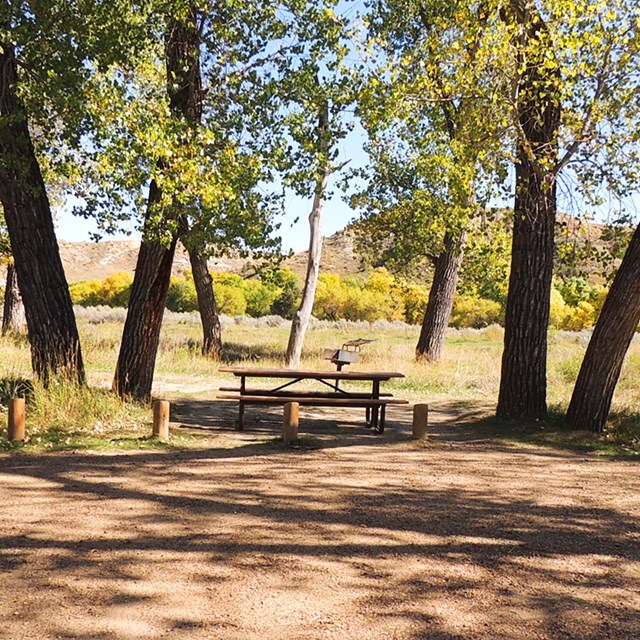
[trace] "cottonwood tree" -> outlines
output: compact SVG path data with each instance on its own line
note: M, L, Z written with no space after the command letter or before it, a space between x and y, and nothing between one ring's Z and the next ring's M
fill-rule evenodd
M626 353L640 322L640 224L636 229L614 279L591 338L579 372L566 417L567 424L572 428L602 432L605 427L616 385L619 378Z
M495 72L496 38L484 3L413 2L405 0L372 3L368 17L371 54L369 80L361 95L359 111L369 135L367 149L372 161L360 175L367 179L368 186L351 201L362 209L361 237L374 253L382 245L403 268L409 263L424 265L427 257L433 268L432 284L416 353L418 359L437 361L441 355L445 333L451 311L468 228L479 211L479 205L487 196L488 176L497 177L501 172L501 155L505 126L505 113L495 104L495 95L501 86L501 76Z
M150 393L163 304L175 242L179 236L190 252L195 278L209 276L202 258L213 252L259 250L266 255L277 249L278 241L271 237L275 228L271 221L274 198L256 187L270 178L266 164L259 156L253 106L257 99L247 93L261 83L271 90L270 75L283 55L291 55L292 46L280 41L288 33L278 8L256 6L252 3L208 3L195 8L189 3L179 3L164 17L164 47L157 43L130 76L118 68L108 70L100 93L93 101L103 124L94 141L95 155L91 163L92 179L84 195L86 215L97 214L103 229L110 230L137 211L146 210L143 226L145 240L135 278L142 283L139 288L134 284L114 386L120 394L146 400ZM255 91L267 111L271 94L266 91ZM149 203L143 202L144 184L149 184ZM166 65L167 75L160 73L159 59ZM200 262L194 261L194 251L200 252ZM287 23L293 15L285 12ZM153 247L152 255L144 255Z
M351 125L345 121L344 115L354 96L351 76L344 67L344 58L348 51L345 41L347 37L346 20L337 13L335 0L320 2L303 2L283 3L282 21L278 27L273 29L275 53L270 56L269 65L252 69L248 76L247 91L249 95L248 110L252 112L251 129L254 133L254 147L273 170L272 180L281 185L284 191L313 201L309 217L310 239L306 274L299 309L294 313L286 354L287 367L298 367L306 330L311 316L319 270L322 247L321 222L330 176L345 165L338 161L338 144L347 134Z
M168 216L161 211L164 187L159 176L154 176L149 187L149 197L141 245L139 251L113 384L114 390L121 396L144 400L150 398L161 327L169 285L174 255L179 233L178 220L181 216L178 202L172 198L169 206L173 209ZM202 82L200 68L200 18L195 8L190 7L179 17L171 16L166 19L165 46L166 79L170 118L176 121L176 128L182 128L181 135L190 136L189 127L197 126L202 117Z
M64 143L77 145L87 124L84 93L94 69L124 52L129 55L137 24L144 30L146 15L131 3L96 1L89 6L55 0L45 3L22 0L3 0L0 4L0 197L9 234L16 271L24 303L34 372L46 383L53 375L63 375L80 382L85 379L80 345L72 305L58 249L40 158L45 151L57 155ZM42 131L46 148L34 145L33 126ZM56 161L63 165L63 158L58 155Z
M512 56L511 64L505 63L505 71L511 75L512 91L510 95L516 144L514 225L511 268L505 324L505 339L497 414L506 418L541 416L546 412L546 370L547 336L554 251L554 231L559 176L573 163L577 165L576 176L594 178L594 172L583 167L598 167L597 176L606 178L607 168L621 163L620 143L634 126L627 106L637 84L638 10L635 4L622 0L613 0L596 5L582 0L567 2L560 0L511 0L501 5L500 16L508 30Z
M347 134L349 126L344 122L344 111L353 98L348 76L341 73L339 59L342 55L338 48L338 60L331 61L330 74L320 71L318 61L312 58L308 67L295 74L290 80L291 92L286 94L287 114L284 125L285 130L296 149L287 152L288 159L284 169L284 183L292 188L299 196L308 197L313 194L312 207L308 218L310 235L306 270L300 304L293 316L285 359L288 368L299 368L304 339L311 317L319 273L322 249L321 222L330 176L345 164L337 162L338 155L337 144ZM338 35L333 35L334 46L338 46Z
M205 29L220 29L220 15L203 13L190 4L183 14L173 14L166 18L165 46L166 86L168 109L160 149L164 156L157 159L153 171L140 251L114 381L114 388L120 395L145 400L150 396L163 312L165 306L176 243L181 236L189 252L205 327L205 344L221 353L220 328L210 276L201 249L206 245L197 242L191 231L196 227L201 233L212 226L211 211L220 211L227 202L242 199L232 190L234 177L240 174L254 186L260 173L251 167L251 160L237 151L227 132L203 126L205 92L201 68L201 49L212 34L205 34ZM256 242L245 231L250 224L254 225L253 233L262 244L270 225L258 207L243 209L242 214L246 218L239 227L242 242ZM217 227L233 229L233 217L228 215L230 209L239 207L236 201L227 209L224 224L216 219ZM207 150L211 154L206 164L201 157ZM209 214L208 220L197 220ZM209 168L211 175L203 174ZM217 238L210 235L209 242Z

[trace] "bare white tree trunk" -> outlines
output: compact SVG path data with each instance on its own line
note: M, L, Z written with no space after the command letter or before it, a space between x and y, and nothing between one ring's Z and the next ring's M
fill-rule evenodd
M293 317L286 355L286 367L291 368L299 368L303 343L311 316L319 273L322 248L322 238L320 234L321 219L324 206L324 198L330 174L328 166L323 173L316 190L312 209L309 216L310 236L307 268L304 287L300 306Z

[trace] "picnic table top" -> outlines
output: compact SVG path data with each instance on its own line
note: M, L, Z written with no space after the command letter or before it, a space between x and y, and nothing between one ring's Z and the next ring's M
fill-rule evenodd
M314 370L296 369L259 368L243 367L220 367L219 372L231 373L236 376L253 377L300 379L348 380L368 380L373 381L378 380L383 381L392 378L403 378L404 374L397 372L359 371Z

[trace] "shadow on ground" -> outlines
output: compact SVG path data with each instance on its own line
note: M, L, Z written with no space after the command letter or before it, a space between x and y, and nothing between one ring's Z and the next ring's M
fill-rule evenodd
M635 513L613 504L591 502L582 494L566 498L566 484L590 481L575 458L540 460L516 451L508 455L458 448L443 456L424 450L388 449L372 455L362 448L338 452L271 452L258 457L235 450L189 451L100 456L70 455L2 458L3 485L13 487L14 504L3 501L0 563L5 593L0 601L7 637L110 638L126 637L247 638L395 637L410 639L535 638L628 639L640 636L638 611L640 527ZM621 483L632 468L598 469L594 482ZM21 635L18 623L22 614L32 621L32 635ZM29 503L37 506L22 518L15 514ZM530 488L544 482L542 495ZM126 634L120 618L129 620Z

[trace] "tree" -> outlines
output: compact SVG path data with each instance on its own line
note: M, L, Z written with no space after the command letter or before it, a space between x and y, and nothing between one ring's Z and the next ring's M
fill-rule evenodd
M73 313L72 304L56 240L51 212L44 181L29 130L27 105L20 95L19 57L25 65L39 57L37 51L30 60L31 49L20 39L25 35L18 27L23 14L13 12L6 1L0 8L0 137L0 196L25 309L30 341L33 371L46 383L54 375L64 375L79 382L84 382L84 371L79 338ZM70 47L69 34L63 34L62 46ZM36 31L41 28L36 16L33 24Z
M620 143L624 138L631 140L634 89L637 85L637 8L624 0L611 0L604 9L581 1L569 3L561 0L538 3L533 0L511 0L502 7L501 18L507 26L515 58L512 70L512 100L516 140L516 186L511 270L505 324L505 340L497 414L506 418L542 416L546 411L546 368L547 334L554 251L554 230L559 176L570 162L578 163L575 175L589 186L604 179L615 189L615 169L624 165Z
M311 212L309 216L309 224L310 236L306 271L300 305L293 315L290 333L285 357L288 368L299 368L300 360L305 335L311 316L319 273L322 248L321 226L321 220L331 168L329 162L330 141L329 120L329 111L328 104L318 106L317 126L315 134L317 153L320 159L320 163Z
M260 102L269 106L260 110L268 131L265 147L276 174L285 189L291 190L301 197L313 199L309 217L310 237L307 266L299 308L294 312L285 358L288 368L299 367L304 338L311 316L318 278L322 248L321 221L330 176L346 164L336 162L338 154L337 143L351 130L344 118L344 112L354 99L352 80L344 65L347 48L345 43L347 35L346 21L335 13L336 0L328 0L323 3L299 3L287 26L288 54L276 62L272 71L262 80L267 90L258 92Z
M405 0L388 0L381 3L373 3L370 15L370 37L377 46L372 60L377 63L362 94L359 110L370 138L367 149L372 161L362 175L367 178L368 187L351 201L363 209L360 235L372 253L379 250L381 237L392 267L397 262L425 264L425 257L434 269L429 298L416 351L418 360L436 361L440 358L455 293L468 228L479 211L478 204L489 194L483 193L481 181L500 174L504 113L494 105L492 92L500 85L493 66L493 46L485 3L409 2Z
M114 390L121 396L144 400L150 398L161 327L169 286L172 266L178 235L179 205L172 201L173 215L157 215L163 197L156 178L151 183L145 227L136 266L135 273L113 384ZM175 119L182 120L189 126L197 126L202 116L202 83L200 67L200 28L198 12L192 5L185 16L178 19L168 18L165 36L165 50L169 107ZM162 236L169 234L168 245L163 244Z
M583 360L569 406L566 418L567 424L574 429L583 429L599 432L604 430L611 405L614 392L622 367L625 355L640 322L640 224L632 238L609 291Z
M204 347L220 351L219 329L216 337L215 299L207 278L206 257L233 250L244 254L256 248L268 256L280 245L270 236L275 228L271 221L273 199L256 188L268 179L267 170L246 139L252 136L247 110L246 85L260 65L272 64L272 52L265 51L280 22L276 9L249 4L204 3L198 11L192 3L175 1L162 8L164 47L155 41L139 58L133 74L120 67L108 68L92 101L95 117L99 122L86 163L92 180L84 186L82 215L94 215L105 232L118 228L122 219L146 208L141 195L150 184L148 204L142 225L144 242L149 250L142 252L133 289L114 386L119 393L144 399L149 397L159 335L160 306L168 288L171 252L178 236L191 254L205 329Z
M84 379L81 351L68 289L59 255L45 183L47 175L74 175L75 161L87 143L86 137L92 126L87 98L96 75L114 62L134 58L138 46L152 28L155 7L126 0L99 0L89 3L70 3L63 0L54 0L44 3L21 0L4 0L0 5L0 53L2 72L0 79L0 196L9 232L18 279L24 302L35 374L47 382L51 376L60 374L79 381Z
M558 161L561 106L560 84L561 79L548 29L534 5L526 0L514 0L505 7L505 19L518 25L516 38L517 64L522 70L518 82L517 114L520 134L517 144L516 176L512 257L505 322L505 336L497 414L502 417L540 416L546 412L546 366L550 295L553 271L554 235L556 216L556 166ZM544 64L548 58L551 64Z
M213 279L209 271L206 259L198 249L187 246L198 303L203 332L202 354L219 361L222 357L223 353L221 326L213 285Z

